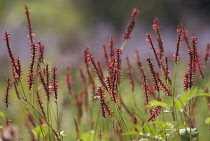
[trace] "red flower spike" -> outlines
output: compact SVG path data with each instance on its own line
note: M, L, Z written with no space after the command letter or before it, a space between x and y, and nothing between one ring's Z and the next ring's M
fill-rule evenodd
M149 99L149 87L148 89L149 85L148 87L147 77L144 71L145 68L143 67L142 66L141 71L143 82L142 80L143 85L142 83L142 87L144 90L144 95L146 99L146 104L147 106L150 100Z
M20 68L22 68L18 65L20 65L19 62L17 62L16 58L13 54L11 50L10 43L10 38L11 40L10 35L9 33L5 31L5 32L2 38L6 41L6 45L8 54L12 65L12 68L15 74L17 75L13 75L16 77L14 78L20 78L20 74L21 72Z
M33 44L34 43L33 38L33 37L36 35L32 33L32 29L30 17L29 7L26 5L25 4L25 9L24 13L26 14L27 22L28 26L27 24L29 34L28 35L30 43L31 44Z
M4 97L5 103L6 108L7 110L9 103L10 105L8 98L9 100L9 91L12 86L11 81L11 80L8 76L7 81L7 85L6 89L5 98Z
M176 65L177 64L179 59L180 59L179 56L180 44L181 40L181 36L183 32L183 30L182 29L178 29L177 32L179 33L176 45L176 53L174 54L175 60Z
M54 67L51 72L52 72L52 80L49 87L50 87L50 90L54 92L54 95L56 102L58 98L58 87L59 85L57 79L57 69L58 68Z
M157 106L152 110L152 114L148 120L148 122L153 121L157 120L156 119L159 115L161 111L162 107L161 106Z
M140 11L137 9L133 9L131 16L132 17L127 27L125 32L122 37L123 37L123 41L126 40L130 39L131 37L131 33L134 28L136 24L136 19L135 19L138 14L140 14Z
M155 19L154 17L154 21L153 28L154 32L156 32L158 36L157 41L158 41L159 51L159 58L161 59L164 54L164 50L163 43L161 36L161 32L160 31L161 27L159 21L160 20L156 17Z
M36 90L37 101L36 99L36 101L38 106L39 106L44 117L46 118L46 115L44 110L43 103L40 97L38 90Z
M152 76L153 82L154 80L154 86L153 84L155 91L156 89L159 93L160 89L158 83L157 77L159 77L159 74L154 70L154 66L151 61L151 58L146 58L147 62L148 60L148 65L150 69Z
M100 97L100 103L101 113L103 114L101 114L105 119L105 117L110 115L111 117L113 114L113 112L111 112L110 108L106 102L105 99L104 95L104 91L100 86L98 89L98 94Z
M161 63L159 62L161 62L159 58L158 59L158 54L155 49L155 47L153 43L153 39L151 35L147 34L146 33L147 39L146 40L151 47L154 53L155 57L156 60L159 67L160 69L161 67Z
M40 81L42 84L44 88L47 98L48 102L50 100L50 96L49 85L47 85L47 83L45 81L43 76L41 72L39 72Z

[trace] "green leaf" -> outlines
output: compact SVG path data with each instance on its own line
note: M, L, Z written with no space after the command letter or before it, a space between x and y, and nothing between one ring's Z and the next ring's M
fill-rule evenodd
M177 109L181 112L183 112L183 107L179 100L175 99L175 104Z
M155 125L150 125L150 129L153 134L154 135L158 135L158 132L154 126Z
M144 127L144 131L147 133L151 133L150 127L146 124Z
M45 126L43 125L39 125L41 126L37 126L37 127L33 129L34 134L36 138L43 137L45 137L47 133L47 130Z
M123 135L139 135L139 133L134 131L131 131L127 132L121 134Z
M208 117L205 121L206 124L210 124L210 117Z
M89 141L93 140L94 136L94 132L96 131L91 130L93 131L87 132L81 135L80 139L84 141Z
M5 120L5 116L3 112L0 112L0 117L4 118L2 119Z
M135 127L139 132L143 132L143 131L142 127L141 127L137 125Z
M188 104L187 96L185 94L181 94L180 99L182 103L184 106Z
M151 100L153 101L150 101L148 105L147 106L147 107L152 108L158 106L159 106L163 107L167 109L168 107L168 105L164 102L155 100Z

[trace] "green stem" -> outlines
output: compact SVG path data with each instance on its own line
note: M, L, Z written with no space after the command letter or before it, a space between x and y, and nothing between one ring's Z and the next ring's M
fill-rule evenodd
M28 103L38 114L42 117L50 128L52 130L56 137L58 141L62 141L61 140L56 131L55 132L55 128L54 130L53 128L50 124L45 118L34 106L35 105L33 105L26 99L23 100Z
M93 141L95 141L96 137L96 133L99 120L100 112L100 108L99 106L98 113L96 121L96 124L94 130L94 136Z

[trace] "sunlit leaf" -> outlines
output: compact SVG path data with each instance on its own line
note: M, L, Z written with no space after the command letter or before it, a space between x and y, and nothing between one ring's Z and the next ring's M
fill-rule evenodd
M139 135L139 133L134 131L131 131L127 132L121 134L123 135Z
M210 124L210 117L208 117L205 121L206 124Z
M179 100L175 99L175 104L177 109L181 112L183 112L183 107Z
M83 141L88 141L93 140L94 136L94 131L90 131L90 132L85 133L81 135L80 139Z
M142 127L141 127L137 125L135 127L139 132L143 132L143 131Z
M5 116L3 112L0 112L0 118L1 116L4 120L5 118Z
M147 133L151 133L151 131L149 125L146 124L144 127L144 131Z
M34 134L36 138L41 137L45 137L47 133L47 130L45 126L43 125L39 125L41 126L37 126L37 127L33 129Z
M148 105L147 106L147 107L152 108L158 106L159 106L163 107L167 109L168 107L168 105L164 102L155 100L151 100L153 101L150 101Z

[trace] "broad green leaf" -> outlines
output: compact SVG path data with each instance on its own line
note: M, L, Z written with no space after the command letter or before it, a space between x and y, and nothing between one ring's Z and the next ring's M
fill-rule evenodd
M183 112L183 107L179 100L175 99L175 104L177 109L181 112Z
M180 99L183 105L189 104L188 103L187 96L184 94L183 93L180 97Z
M153 125L150 125L150 129L153 134L154 135L158 135L158 131L156 129Z
M168 107L168 105L164 102L155 100L151 100L153 101L150 101L148 105L147 106L147 107L152 108L158 106L159 106L163 107L167 109Z
M143 131L142 127L141 127L137 125L135 127L139 132L143 132Z
M3 112L0 112L0 118L1 116L4 120L5 118L5 116Z
M210 117L208 117L205 121L206 124L210 124Z
M144 131L147 133L151 133L150 127L146 124L144 127Z
M41 126L37 126L37 127L33 129L34 134L36 138L43 137L45 137L47 133L47 130L45 126L43 125L39 125Z
M80 139L84 141L89 141L93 140L94 136L94 131L90 131L90 132L85 133L81 135Z
M123 135L139 135L139 133L134 131L131 131L127 132L121 134Z

